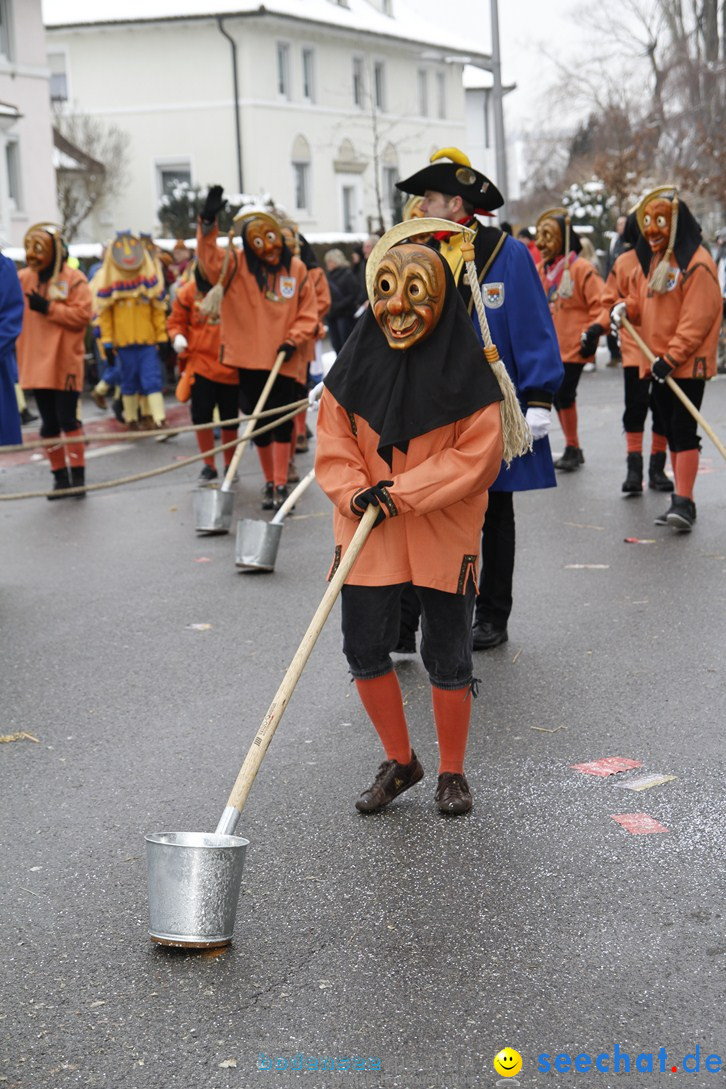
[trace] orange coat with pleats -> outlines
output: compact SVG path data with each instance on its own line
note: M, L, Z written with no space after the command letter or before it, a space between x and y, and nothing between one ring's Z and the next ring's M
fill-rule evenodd
M592 325L598 322L602 309L601 297L604 285L601 277L594 267L582 257L578 257L569 265L573 283L573 295L568 298L560 297L559 292L548 285L544 264L539 264L538 269L548 301L558 339L562 361L572 363L585 363L594 356L584 357L580 349L580 338L582 333Z
M488 490L501 469L503 447L499 401L465 418L410 440L406 454L394 448L391 468L377 453L379 437L363 418L349 415L326 388L322 395L317 423L315 471L318 483L334 504L335 553L331 575L349 544L360 521L349 505L354 494L382 480L394 481L387 489L399 513L374 528L347 580L348 584L377 586L408 582L452 593L463 593L470 579L476 584L482 523L488 502Z
M37 273L29 268L22 268L18 273L23 293L26 297L22 331L16 342L16 349L20 385L25 389L50 389L83 392L84 375L85 333L91 319L93 307L91 293L85 275L64 263L56 279L56 286L66 294L64 299L51 301L48 315L29 309L27 295L35 291L47 298L48 284L40 282Z
M220 322L209 318L200 312L200 306L205 296L198 290L193 279L181 286L174 299L170 315L167 321L167 330L171 342L178 333L182 335L188 340L188 347L180 358L184 366L191 365L195 373L212 381L228 384L238 384L238 370L219 363L220 333Z
M602 311L599 322L607 331L610 324L610 311L617 302L627 297L629 290L629 283L632 276L642 276L642 272L635 248L624 252L617 257L605 282L602 297ZM631 336L625 329L621 328L619 335L623 367L639 366L642 360L642 354Z

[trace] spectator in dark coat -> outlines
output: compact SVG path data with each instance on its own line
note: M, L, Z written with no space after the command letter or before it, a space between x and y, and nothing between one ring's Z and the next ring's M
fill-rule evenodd
M357 284L349 263L342 251L338 249L333 249L326 252L324 258L331 298L331 306L327 316L331 344L336 353L340 351L351 332L355 323L354 315L358 305L358 293Z

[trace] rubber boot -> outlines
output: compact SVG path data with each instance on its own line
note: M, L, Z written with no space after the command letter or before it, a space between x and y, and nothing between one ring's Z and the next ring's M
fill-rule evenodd
M689 498L680 496L674 493L671 502L671 506L666 515L666 524L680 532L690 532L696 519L696 510L695 503Z
M67 468L61 468L52 470L54 479L53 493L47 496L48 500L53 500L65 498L70 498L65 493L71 486L71 482L69 472Z
M661 492L673 492L674 488L674 484L665 474L665 469L666 455L664 451L660 453L651 454L649 462L649 488Z
M633 452L627 453L627 469L626 478L622 486L622 492L629 495L638 495L643 493L643 458L641 453Z
M85 466L75 466L71 468L71 487L85 487ZM85 499L87 494L85 491L76 494L73 498L80 499Z

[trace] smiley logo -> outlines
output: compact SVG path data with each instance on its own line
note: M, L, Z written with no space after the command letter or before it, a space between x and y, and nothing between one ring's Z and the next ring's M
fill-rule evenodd
M521 1069L522 1065L522 1057L516 1050L510 1047L505 1047L493 1058L493 1064L496 1072L504 1077L513 1077L517 1075Z

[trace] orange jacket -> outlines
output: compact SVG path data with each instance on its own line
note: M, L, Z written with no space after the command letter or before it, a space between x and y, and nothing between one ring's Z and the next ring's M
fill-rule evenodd
M610 311L617 302L626 298L629 291L629 283L631 276L642 277L642 272L635 248L624 252L617 257L605 282L601 301L603 309L598 322L607 330L610 324ZM619 334L623 367L640 366L643 357L641 352L628 332L623 327Z
M242 369L272 370L279 346L288 341L298 349L282 367L280 374L296 377L299 371L300 349L314 337L318 322L318 314L314 287L303 262L293 256L289 273L281 272L276 278L273 298L261 291L241 252L235 249L231 259L221 311L221 343L220 358L226 365ZM225 251L216 246L218 231L215 224L205 235L200 225L197 232L197 253L208 280L218 282Z
M569 267L573 282L573 295L568 298L561 298L558 291L548 284L544 264L539 264L538 269L549 304L559 343L562 362L584 363L595 357L583 357L580 348L580 336L587 328L598 322L602 311L601 295L604 286L601 276L589 262L578 256Z
M325 334L323 320L331 305L331 297L327 278L323 269L319 267L308 268L308 277L314 287L318 317L318 322L314 338L299 349L300 362L296 378L299 383L306 385L308 368L315 357L315 342L324 338Z
M389 585L407 581L453 593L463 593L470 578L476 583L482 521L488 504L488 489L500 471L503 451L499 402L494 403L468 417L410 440L406 455L394 447L391 467L377 454L378 436L364 419L354 415L352 419L326 388L321 398L317 426L315 470L317 481L334 504L335 570L359 523L350 506L353 494L381 480L394 480L388 491L399 513L373 530L347 581L354 585Z
M630 278L628 295L625 300L629 319L640 326L641 336L655 355L665 357L677 367L671 377L706 379L715 376L717 368L717 350L723 304L715 262L703 246L698 246L685 272L672 263L671 284L664 294L652 294L644 275ZM641 378L650 374L650 364L641 356L640 369Z
M85 333L92 316L92 299L86 276L64 263L56 280L56 286L66 294L64 299L51 301L47 316L29 309L27 295L35 290L47 298L48 284L39 282L37 273L29 268L23 268L18 273L23 292L26 297L23 327L16 344L20 383L24 389L48 389L82 391L84 378Z
M199 311L204 297L198 290L194 280L190 280L182 285L175 295L170 315L167 321L167 330L171 342L178 333L187 339L188 347L179 359L185 367L190 365L194 372L212 381L230 384L238 384L238 370L219 363L220 337L220 324L218 320L210 319Z

